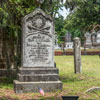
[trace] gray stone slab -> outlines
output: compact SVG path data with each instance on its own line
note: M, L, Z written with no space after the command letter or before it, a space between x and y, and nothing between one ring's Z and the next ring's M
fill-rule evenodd
M59 81L59 77L58 74L26 74L24 75L18 74L18 80L21 82L34 82L47 81Z
M44 91L45 92L54 92L58 90L62 90L62 82L60 81L55 81L41 82L20 82L16 80L14 82L14 87L15 93L24 93L33 92L31 93L35 92L33 93L38 92L39 92L38 87L42 88Z
M25 67L54 67L54 23L51 17L45 14L42 10L38 8L39 9L37 9L31 13L27 15L23 18L22 25L23 26L22 29L23 34L22 38L23 36L22 45L23 49L22 50L22 66Z
M59 72L60 71L56 68L20 68L20 74L58 74Z

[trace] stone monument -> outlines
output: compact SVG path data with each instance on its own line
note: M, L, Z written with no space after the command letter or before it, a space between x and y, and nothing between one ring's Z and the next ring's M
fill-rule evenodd
M38 89L39 87L43 89L45 93L46 92L50 92L60 90L62 90L62 83L59 79L58 73L58 69L56 67L54 63L54 23L51 17L47 15L39 8L38 7L35 11L25 16L22 21L22 34L23 32L22 39L22 65L19 71L18 78L18 80L15 80L14 83L14 87L15 93L33 92L37 92L39 91Z
M74 37L74 70L76 74L79 73L81 73L82 69L81 62L81 48L80 50L81 45L80 38L76 37L75 39Z
M65 36L65 49L73 49L73 46L72 37L71 33L67 32Z
M85 38L85 48L91 48L92 47L91 34L88 32L86 32L84 36Z
M96 48L100 48L100 31L94 32L96 31L94 31L91 36L92 38L92 43L94 50Z
M72 37L71 33L67 32L65 36L65 41L67 42L71 42L71 37Z

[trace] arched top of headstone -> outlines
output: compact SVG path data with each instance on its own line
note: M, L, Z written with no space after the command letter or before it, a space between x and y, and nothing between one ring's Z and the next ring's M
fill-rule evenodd
M35 9L33 12L27 15L22 19L22 22L27 21L29 18L34 18L33 20L39 18L40 17L40 20L41 18L43 19L45 18L51 21L53 21L53 19L49 15L45 14L45 12L39 8ZM40 15L42 15L40 16ZM41 16L43 16L41 17Z

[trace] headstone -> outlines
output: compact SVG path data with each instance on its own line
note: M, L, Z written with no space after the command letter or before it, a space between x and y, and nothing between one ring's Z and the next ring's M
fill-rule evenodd
M15 80L14 83L14 87L15 93L33 92L37 92L39 91L38 89L39 87L43 89L45 93L46 92L50 92L63 89L62 88L62 83L63 82L59 81L58 70L54 65L54 24L52 18L47 15L40 9L36 9L35 11L29 14L24 17L22 22L23 26L22 28L23 30L23 34L22 39L23 37L22 44L22 66L18 75L18 80Z
M92 47L91 34L88 32L86 32L84 36L85 38L85 47L87 48L91 48Z
M98 31L97 34L96 42L100 44L100 31Z
M67 44L66 42L65 49L73 49L73 42L68 42Z
M81 73L82 68L81 63L81 48L80 50L81 44L80 40L77 36L75 39L74 37L74 70L76 74L79 73Z
M73 43L71 39L72 37L71 33L67 32L65 36L65 49L73 49Z
M96 32L94 30L91 34L91 39L92 43L96 43Z
M93 32L91 38L92 36L92 44L94 49L100 48L100 31L96 32L95 31Z
M71 37L72 39L71 33L67 32L65 36L65 42L71 42Z
M37 10L32 13L26 16L25 17L23 20L23 46L22 65L24 67L52 67L54 66L54 53L53 49L54 49L53 43L54 35L54 26L51 18L48 18L42 11L38 10Z

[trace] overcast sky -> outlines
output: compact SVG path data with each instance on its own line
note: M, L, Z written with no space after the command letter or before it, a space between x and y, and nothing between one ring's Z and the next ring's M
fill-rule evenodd
M69 11L64 8L66 7L62 7L63 10L59 10L59 12L64 18L65 19L69 13ZM67 0L64 0L64 4L65 2Z
M64 18L65 19L69 13L68 10L65 9L65 7L61 8L64 10L59 10L59 12Z

